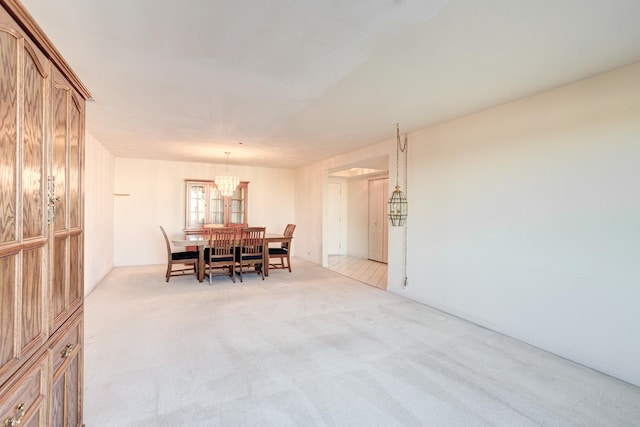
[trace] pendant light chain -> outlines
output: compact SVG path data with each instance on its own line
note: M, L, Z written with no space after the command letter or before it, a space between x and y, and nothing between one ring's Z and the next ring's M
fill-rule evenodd
M408 285L407 270L408 243L408 223L406 219L405 221L403 229L403 289ZM404 156L404 189L406 198L408 199L408 139L405 133L405 138L404 149L402 149ZM408 211L407 213L407 220L408 218Z
M401 149L400 134L399 125L397 122L397 139L396 160L396 186L400 185L399 184L399 172L400 166L399 168L400 162L399 164L400 160L399 158Z
M397 139L396 162L396 186L398 186L399 182L400 158L400 152L405 153L405 194L406 192L406 178L407 154L408 138L406 134L405 135L404 146L401 142L400 132L399 127L399 123L397 123Z

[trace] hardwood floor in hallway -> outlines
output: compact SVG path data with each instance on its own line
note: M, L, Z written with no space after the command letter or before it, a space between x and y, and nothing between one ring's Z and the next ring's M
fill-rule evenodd
M329 264L328 268L331 270L367 284L382 289L387 289L387 264L367 259L344 255L329 255Z

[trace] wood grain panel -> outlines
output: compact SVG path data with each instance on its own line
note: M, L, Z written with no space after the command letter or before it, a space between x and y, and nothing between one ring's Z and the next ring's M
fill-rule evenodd
M34 415L28 419L24 427L47 427L48 425L46 422L45 413L46 415L45 409L46 411L45 405L40 405Z
M53 267L53 274L51 302L53 314L53 318L57 319L59 315L65 312L67 306L66 295L66 267L65 265L67 245L67 238L62 238L60 239L56 239L54 246Z
M44 107L44 78L41 74L40 69L27 49L25 56L24 65L23 142L23 238L42 236L43 232L43 187L44 183L43 176L43 154L44 136L43 127L44 119L43 115Z
M80 377L81 379L80 370L79 357L77 354L71 362L68 369L67 388L68 393L67 422L67 426L78 426L80 419L80 408L81 402L80 385Z
M0 425L9 418L21 417L20 426L37 427L82 425L82 317L83 291L82 287L83 253L83 141L85 108L84 103L89 94L18 0L0 0ZM55 375L50 365L53 350L61 338L77 339L72 352L58 351L61 361ZM46 192L48 174L55 182L56 218L49 227L46 222L48 199ZM23 401L27 410L22 418L20 405ZM70 290L70 273L73 274L73 288ZM71 263L70 249L74 259Z
M0 375L4 372L3 367L9 363L15 356L15 341L16 301L16 285L15 268L16 256L0 257L0 331L3 331L0 335Z
M81 424L82 382L82 356L83 334L82 311L67 322L53 337L53 343L50 348L51 360L52 384L50 426L76 426Z
M81 344L82 342L82 331L81 322L76 322L76 324L71 325L61 338L56 341L51 347L52 353L52 370L56 378L60 375L61 369L64 370L64 365L68 360L68 356L64 357L67 350L67 346L73 346L74 354Z
M76 102L71 102L69 122L69 162L68 166L69 176L69 203L70 227L73 228L81 226L79 221L80 215L79 192L79 176L80 159L79 155L80 133L80 112Z
M63 426L64 420L64 401L65 383L65 379L63 375L56 381L52 385L50 401L50 412L50 426Z
M53 151L54 155L53 164L53 175L55 178L55 193L59 200L56 204L56 217L54 223L54 230L62 230L66 228L65 214L66 198L66 173L67 137L67 126L68 122L67 105L69 90L64 88L54 87L54 132Z
M17 132L17 86L18 42L13 34L0 30L0 195L0 242L16 241L16 164L17 154L16 150Z
M14 418L19 411L17 406L24 402L25 407L25 413L23 418L19 424L20 427L27 426L35 426L42 427L48 425L43 417L46 412L46 408L47 400L45 395L48 383L48 359L46 351L26 369L18 380L8 391L8 395L4 396L0 400L0 419L5 426L7 418Z
M44 312L43 302L44 290L42 259L44 248L38 248L23 252L22 294L22 306L21 344L22 350L26 352L27 348L41 345L46 340L46 333L43 320Z
M82 296L82 281L80 263L83 254L82 253L80 242L80 236L77 235L70 238L70 254L69 289L69 304L77 303Z

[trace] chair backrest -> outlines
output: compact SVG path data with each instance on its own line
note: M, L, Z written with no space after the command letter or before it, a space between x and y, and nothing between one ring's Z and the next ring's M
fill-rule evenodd
M240 246L242 249L240 254L244 255L254 256L263 254L263 248L265 244L265 235L266 227L246 227L241 230L240 237Z
M171 258L171 248L169 240L165 230L161 225L160 228L164 237L164 238L166 245L167 253L170 260Z
M284 237L288 237L290 239L285 242L281 242L281 247L288 250L290 245L291 239L293 235L296 225L294 224L287 224L283 233Z
M284 236L287 237L292 237L296 226L295 224L287 224L286 228L285 226Z
M210 230L209 240L210 256L211 261L215 261L217 259L222 259L227 258L232 255L235 244L236 236L236 229L228 227L224 227L222 228L214 228Z

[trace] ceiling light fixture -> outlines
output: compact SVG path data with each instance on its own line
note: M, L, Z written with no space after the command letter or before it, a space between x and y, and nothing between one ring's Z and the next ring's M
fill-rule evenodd
M229 158L230 152L224 152L227 156L226 175L215 176L214 180L219 191L222 196L227 197L233 195L239 183L239 177L235 176L229 175Z

